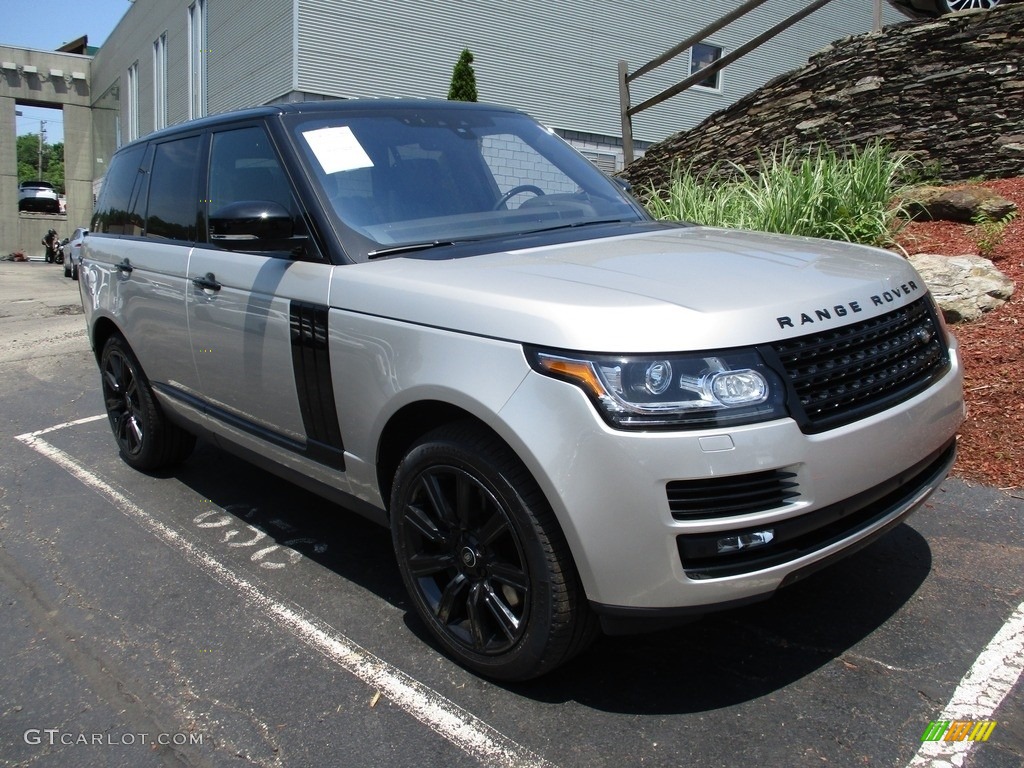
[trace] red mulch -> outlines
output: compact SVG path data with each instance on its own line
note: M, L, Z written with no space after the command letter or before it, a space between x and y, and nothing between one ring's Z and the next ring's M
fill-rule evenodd
M975 322L951 326L960 344L965 374L965 394L968 406L968 416L959 436L959 455L954 474L965 479L1008 490L1024 487L1024 177L985 182L981 184L1017 204L1020 213L1003 232L1002 241L987 255L998 269L1015 282L1016 290L1009 302ZM975 226L944 222L913 222L900 234L899 243L909 254L930 253L950 256L967 254L982 255L977 244L981 234Z

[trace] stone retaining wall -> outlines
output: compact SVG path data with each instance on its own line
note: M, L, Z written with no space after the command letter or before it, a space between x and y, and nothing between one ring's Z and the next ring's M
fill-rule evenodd
M784 141L801 144L825 142L837 147L852 144L861 146L876 138L917 157L928 175L950 183L976 177L994 178L1024 175L1024 4L1011 4L984 11L955 14L940 19L905 23L874 33L843 39L815 54L806 67L781 76L690 130L656 144L622 173L642 194L649 186L664 187L673 162L691 163L696 172L706 171L726 160L753 167L759 150L765 152Z

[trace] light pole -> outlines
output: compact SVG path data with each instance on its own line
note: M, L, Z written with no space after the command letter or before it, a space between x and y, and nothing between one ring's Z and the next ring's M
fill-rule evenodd
M39 144L38 153L38 173L37 178L41 180L42 178L42 161L43 149L45 142L45 128L46 120L40 120Z
M45 142L45 126L47 121L39 119L40 126L39 133L39 139L37 155L37 179L42 179L42 159ZM22 111L16 109L15 114L18 117L24 117ZM36 118L27 117L26 119L36 120Z

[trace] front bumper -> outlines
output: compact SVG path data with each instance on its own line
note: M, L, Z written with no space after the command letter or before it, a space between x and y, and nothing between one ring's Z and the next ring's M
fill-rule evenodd
M943 480L955 457L954 437L963 418L962 375L954 346L949 372L925 391L881 413L826 432L805 435L790 418L732 429L697 432L627 432L608 428L582 392L572 385L531 373L500 414L509 427L508 439L540 484L564 529L588 597L598 612L613 616L644 616L701 613L768 597L778 588L872 541L915 510ZM770 483L778 476L779 494L769 490L762 507L746 501L732 513L725 503L682 512L676 496L670 504L670 491L693 484L721 489L721 499L752 476ZM720 556L715 549L723 538L772 531L771 543Z

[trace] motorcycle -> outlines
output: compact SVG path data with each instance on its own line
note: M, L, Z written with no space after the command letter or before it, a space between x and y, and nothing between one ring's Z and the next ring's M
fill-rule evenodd
M54 256L54 263L59 264L64 264L65 258L65 247L70 242L70 238L65 238L58 242L57 245Z

